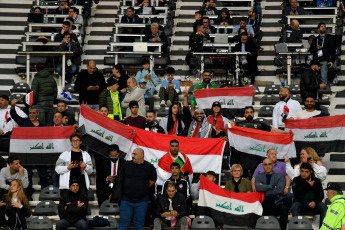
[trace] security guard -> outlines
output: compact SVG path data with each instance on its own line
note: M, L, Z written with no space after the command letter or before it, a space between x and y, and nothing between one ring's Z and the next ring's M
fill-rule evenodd
M328 209L325 217L323 220L320 230L330 230L343 229L342 226L345 226L345 200L342 192L341 185L337 183L330 183L325 190L327 190L327 195L328 199L332 202Z

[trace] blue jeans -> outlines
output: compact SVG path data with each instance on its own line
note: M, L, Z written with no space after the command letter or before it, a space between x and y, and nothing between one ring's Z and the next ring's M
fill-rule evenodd
M260 24L262 20L262 9L261 5L257 5L255 6L254 7L257 12L258 17L259 21Z
M292 204L292 193L289 191L287 194L283 195L283 203L290 211L290 208Z
M148 205L148 201L145 201L137 203L133 203L122 200L121 202L120 211L120 216L119 225L117 229L120 230L127 230L132 218L132 217L134 213L134 219L133 219L135 230L144 230L145 218Z
M72 63L72 65L68 67L66 65L66 71L69 67L70 71L70 73L66 75L65 80L65 81L70 82L72 78L75 74L77 70L77 66L76 65ZM59 64L56 69L59 75L62 76L62 64Z
M328 70L329 66L328 68L328 62L326 61L321 61L320 63L321 79L321 83L327 84Z
M327 206L322 202L315 202L316 204L315 208L310 208L309 206L309 202L294 202L291 209L292 215L293 216L299 216L303 214L304 213L313 213L317 214L320 213L320 218L319 227L321 227L321 225L326 214L327 210Z

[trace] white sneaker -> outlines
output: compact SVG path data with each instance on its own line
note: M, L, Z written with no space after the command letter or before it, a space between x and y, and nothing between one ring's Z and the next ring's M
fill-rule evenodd
M162 100L160 103L161 108L162 107L165 107L166 105L165 100Z
M166 103L169 108L172 104L173 103L169 100L167 100L167 103Z

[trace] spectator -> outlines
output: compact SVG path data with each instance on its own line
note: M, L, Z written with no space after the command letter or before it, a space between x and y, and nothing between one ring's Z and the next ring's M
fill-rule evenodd
M60 112L56 112L53 117L53 123L49 126L57 127L66 126L63 123L63 114Z
M131 112L130 116L129 116L125 119L123 121L124 124L134 126L132 127L140 128L144 126L146 122L146 121L145 117L138 115L139 105L137 101L132 101L129 103L129 107Z
M144 30L143 35L150 34L151 32L151 25L152 24L158 24L159 28L159 32L157 33L163 33L165 29L164 28L161 24L160 26L160 22L159 18L155 17L151 18L151 24L146 25Z
M75 227L79 230L88 230L88 225L86 221L86 216L88 203L88 199L86 195L82 193L78 179L71 178L69 184L69 188L67 192L61 196L58 208L59 208L60 221L57 222L56 226L56 230L65 230L70 227Z
M89 176L93 171L93 167L90 155L87 152L80 149L80 145L82 144L82 135L79 133L72 133L70 136L70 140L72 147L71 151L66 151L61 154L58 159L56 163L55 171L60 174L59 185L60 190L62 195L68 193L69 185L72 179L77 179L80 188L82 193L87 194L86 188L88 190L90 186Z
M112 73L111 77L106 81L110 81L111 78L118 79L119 83L119 87L118 89L120 98L120 102L122 102L122 101L125 96L127 89L127 81L129 77L128 76L121 65L114 65L112 71Z
M140 7L136 12L136 14L140 14L145 15L145 14L154 15L158 14L158 13L155 8L156 7L151 6L151 5L149 0L142 0L141 6ZM148 14L146 10L144 10L144 8L148 8L148 10L150 10Z
M252 192L252 189L250 181L247 179L242 177L243 175L243 170L241 165L239 164L233 164L230 170L230 173L232 176L231 180L227 181L225 186L225 190L232 192L242 192L240 193L248 192Z
M105 116L108 116L109 114L109 110L107 106L101 106L99 112L100 113Z
M14 119L11 118L10 111L11 106L9 104L9 97L6 95L0 95L0 143L1 141L1 137L10 137L13 128L18 126ZM27 118L27 116L19 107L15 106L16 113L21 117L23 118Z
M40 7L35 7L33 11L35 12L33 13L42 13L42 11Z
M80 63L80 56L78 43L74 42L71 42L71 36L70 34L66 32L63 39L63 43L59 46L58 51L71 51L73 52L73 56L71 56L67 57L66 64L66 70L70 68L70 72L66 75L65 79L65 83L67 83L67 84L71 82L73 77L77 71L78 67L77 67ZM59 64L56 69L60 76L62 76L62 64Z
M146 112L146 122L142 128L142 129L153 132L158 133L165 133L163 128L160 126L159 125L156 120L156 113L152 110L150 110Z
M69 17L70 17L74 19L73 23L75 24L79 24L83 25L84 24L83 17L80 15L78 15L78 9L75 7L70 7L69 11L68 12ZM83 30L84 29L80 30L83 31Z
M262 204L263 210L263 215L276 215L278 212L280 216L280 227L282 230L286 230L286 227L288 219L288 211L289 211L288 207L284 205L283 201L284 181L284 177L280 174L273 172L273 162L269 159L266 158L263 162L263 167L265 172L258 174L255 180L255 187L257 191L265 193L264 199Z
M273 165L273 172L280 174L284 177L285 185L283 195L284 199L283 200L284 204L289 208L291 207L292 203L292 195L290 191L289 190L291 183L291 181L289 177L286 172L286 166L284 162L277 161L277 151L272 148L267 150L267 152L266 157L272 161ZM257 175L264 172L264 168L261 162L256 168L253 174L251 182L254 193L256 191L255 184L255 179Z
M68 21L64 21L62 27L61 31L57 34L56 35L54 39L55 42L59 42L63 41L64 37L65 37L65 33L68 33L70 36L71 41L73 41L77 43L79 42L77 37L76 34L73 33L71 29L71 23Z
M37 64L36 69L37 73L34 78L31 85L31 89L33 92L33 104L36 105L39 113L39 119L44 125L48 125L50 123L49 118L52 116L54 108L53 107L54 101L57 96L57 85L55 80L53 76L50 76L50 74L45 68L44 64Z
M94 154L97 173L96 176L96 184L97 188L102 188L97 190L97 197L99 208L105 200L108 200L112 190L115 184L115 180L118 180L118 177L115 177L118 175L126 161L120 157L120 150L118 145L114 144L109 146L109 155L108 157L98 154Z
M71 125L76 125L75 117L75 113L73 109L71 107L67 107L67 105L65 101L58 101L57 103L57 107L54 111L54 115L57 112L59 112L67 115L68 119L68 123L66 124L73 126ZM50 123L53 119L53 117L52 117L49 119Z
M164 53L165 52L168 45L168 41L166 36L164 32L159 30L159 24L155 23L152 23L151 26L151 30L147 33L146 33L144 38L143 41L146 42L156 42L163 43L162 47L161 45L161 49ZM158 50L158 47L149 47L149 51L153 51ZM147 1L149 0L145 0Z
M175 70L173 67L169 67L166 69L167 77L167 78L161 81L161 87L159 91L160 103L161 106L163 107L167 105L167 106L171 106L172 102L178 101L178 94L180 91L180 81L176 79L174 79L175 74Z
M134 8L132 7L128 7L127 10L126 15L122 16L121 21L121 23L141 23L142 21L139 17L139 16L134 13ZM122 33L133 34L140 34L140 30L139 32L138 28L134 28L129 25L129 27L123 29ZM129 42L134 42L134 37L121 37L120 40L122 42L126 41Z
M69 120L69 117L67 113L68 112L62 112L63 116L62 123L65 125L70 126L69 122L68 124Z
M222 8L218 16L217 23L217 24L222 25L233 25L233 21L232 20L228 9L226 8Z
M251 84L254 85L255 81L255 77L258 73L257 60L257 48L255 44L251 42L248 38L248 34L244 33L243 32L240 36L241 40L242 41L237 44L236 44L234 48L234 52L249 52L246 56L242 56L240 57L240 61L242 65L243 68L248 70L248 74L250 75L251 79Z
M290 98L290 92L289 88L285 87L282 87L279 92L280 101L275 105L272 116L272 126L275 128L283 130L285 129L285 123L282 121L289 118L296 113L296 112L301 111L301 106L299 102Z
M10 184L8 193L4 196L0 202L0 226L5 229L6 226L10 229L27 229L26 222L26 218L29 218L31 215L31 208L27 196L25 195L22 181L17 179L13 179ZM5 214L7 218L5 224Z
M200 9L200 13L201 11L202 15L217 15L218 13L218 9L217 11L216 4L215 5L214 0L206 0L202 7Z
M196 11L195 14L195 22L193 24L193 32L194 34L197 30L197 25L201 25L202 23L202 19L203 15L202 15L201 11Z
M328 115L322 112L323 111L317 110L315 108L315 99L313 95L307 95L305 101L304 100L305 110L298 111L297 113L296 113L291 117L287 120L305 119L313 117L317 117L326 116Z
M0 176L0 198L10 190L10 185L11 181L16 180L14 179L20 180L22 184L22 188L25 190L28 188L29 184L28 173L26 169L22 166L20 165L20 161L18 157L16 156L9 156L7 160L7 162L8 166L4 168L1 169Z
M200 22L201 24L198 22L196 31L189 35L189 45L190 51L198 52L202 52L203 50L203 46L204 40L208 40L210 38L208 33L206 33L203 25L202 22Z
M300 176L294 178L292 183L293 197L293 204L291 210L293 216L300 216L306 213L314 213L320 214L320 222L319 227L321 227L322 222L326 214L327 206L322 202L324 195L323 188L321 182L318 178L315 178L314 173L310 164L306 163L302 163L300 167Z
M106 85L103 74L99 72L96 66L96 62L92 60L91 59L87 65L87 71L83 71L79 73L75 83L75 90L80 93L79 94L79 100L80 104L84 104L90 108L96 111L100 110L99 109L99 96L102 91L106 88Z
M81 6L85 6L85 0L69 0L69 5L72 6L70 5L76 6L77 5Z
M119 81L118 79L110 78L110 80L106 82L108 87L101 92L99 96L99 106L102 107L107 106L108 110L108 115L106 115L112 119L119 121L122 121L122 115L120 101L118 87L119 89Z
M240 28L235 36L234 36L229 40L233 43L237 43L241 42L241 36L239 36L243 33L248 34L247 30L245 29L247 28ZM253 38L249 36L248 37L249 42L255 44L254 42L254 38Z
M166 193L160 196L157 202L155 213L156 218L154 220L154 230L159 230L163 227L180 227L181 230L188 230L187 208L186 200L184 196L180 193L176 192L176 184L172 181L168 181L166 188Z
M143 229L145 220L146 211L148 206L149 194L149 190L154 184L157 178L156 170L153 165L148 162L144 160L144 150L140 148L135 148L132 154L132 161L130 161L123 166L120 173L124 181L123 186L123 191L120 209L120 219L119 223L118 230L127 230L130 223L134 214L133 220L135 229Z
M289 43L301 43L303 38L303 34L304 32L303 30L299 28L299 23L297 19L292 19L294 20L291 20L290 26L287 25L282 28L281 33L280 42Z
M31 106L29 109L29 116L28 118L24 118L18 115L15 108L16 108L16 104L18 101L17 99L13 99L11 102L11 107L10 114L12 119L21 127L43 127L44 125L43 123L38 120L39 115L38 108L35 106Z
M344 204L345 206L341 185L337 183L329 183L327 186L327 197L331 203L327 210L326 216L323 220L322 225L320 229L321 230L338 229L342 227L342 224L344 220Z
M238 32L240 28L246 28L247 31L249 36L253 37L253 39L255 35L254 30L252 25L248 24L247 23L247 19L245 17L241 17L239 21L239 24L235 26L234 31L232 32L236 33Z
M149 109L152 110L154 109L154 99L152 94L151 96L151 92L150 88L147 87L147 81L143 78L139 80L139 86L142 91L143 91L145 100L145 105L149 105Z
M227 129L229 121L229 120L221 115L221 106L220 102L216 101L212 103L211 111L211 115L206 118L208 129L210 130L210 134L211 138L222 138L226 141L228 141L227 134Z
M196 106L196 102L194 94L194 91L198 89L209 88L217 88L219 87L215 84L211 83L211 77L212 79L211 72L209 71L204 71L202 74L202 83L195 85L195 87L193 89L193 94L191 98L191 112L192 116L194 116L195 106Z
M69 7L67 2L66 0L62 0L61 2L60 0L59 7L55 9L50 13L53 14L57 14L61 15L64 14L68 14Z
M263 36L263 32L264 31L260 30L260 22L257 18L257 11L255 7L253 8L251 8L248 12L248 25L252 25L252 27L254 31L254 37L256 40L256 44L259 46Z
M303 73L301 78L300 85L300 89L301 97L302 101L305 101L307 95L313 95L314 98L318 98L318 91L319 89L323 89L327 87L327 85L321 82L320 66L319 66L317 61L313 60L312 60L310 64L310 69L309 69Z
M287 21L286 15L305 15L305 11L304 11L303 7L298 6L298 4L297 0L290 0L290 6L286 6L284 9L282 16L282 20L278 22L281 23L286 23Z
M179 102L173 102L171 106L169 108L169 115L161 119L160 123L159 124L164 130L165 134L181 136L183 133L185 126L183 120L182 122L182 117L180 113L180 106Z
M137 86L137 82L135 78L132 77L127 80L127 91L126 95L121 103L122 108L126 109L126 117L129 117L131 114L130 107L129 109L129 104L131 101L135 101L138 102L139 110L138 109L138 114L141 116L145 116L146 112L145 102L144 95L143 91L138 87Z
M328 69L329 67L333 67L336 57L336 53L334 43L334 41L331 35L326 34L326 30L327 30L325 23L322 22L318 24L318 26L319 36L314 39L310 48L310 51L313 55L313 60L317 61L320 63L321 73L321 83L327 84L328 82L327 78L328 76Z
M159 81L158 77L157 76L154 71L152 71L148 68L150 68L150 61L146 58L142 60L142 66L143 68L139 71L137 73L135 77L135 78L138 83L140 79L145 79L147 82L147 86L150 90L151 91L151 95L153 95L158 92L157 91L155 87L158 85Z
M327 170L319 159L318 155L314 149L310 147L306 147L301 150L300 155L300 163L295 165L293 169L290 162L289 158L285 158L286 168L286 172L290 179L292 180L300 175L300 167L302 163L307 163L311 165L316 178L317 178L322 181L326 180L327 174Z
M204 28L205 33L209 34L213 34L217 32L216 28L214 26L210 25L210 19L208 17L204 17L203 16L202 21Z
M316 5L318 7L329 7L333 6L333 1L331 0L317 0Z
M171 177L170 168L170 167L173 162L177 162L180 166L180 172L179 174L183 179L192 181L193 173L192 175L193 171L192 166L188 157L185 153L179 151L179 142L175 139L174 139L170 141L169 152L167 153L160 159L157 171L158 180L157 183L158 186L163 184L165 181Z

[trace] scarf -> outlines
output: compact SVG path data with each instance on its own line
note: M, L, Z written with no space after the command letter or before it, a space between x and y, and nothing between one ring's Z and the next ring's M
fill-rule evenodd
M188 137L200 137L200 133L202 126L202 122L198 122L195 120L193 120L192 123L189 128L188 133Z
M232 176L232 181L234 184L235 188L235 192L241 192L239 190L239 186L241 182L242 178L241 176L237 183L236 181L235 181L233 177Z
M213 115L211 115L207 117L207 120L212 126L213 129L215 127L218 131L222 131L224 132L226 131L224 126L224 122L222 116L220 115L218 115L216 122L215 119Z
M176 132L178 124L178 120L176 117L176 120L175 120L173 129L168 131L168 135L172 135L176 134Z

